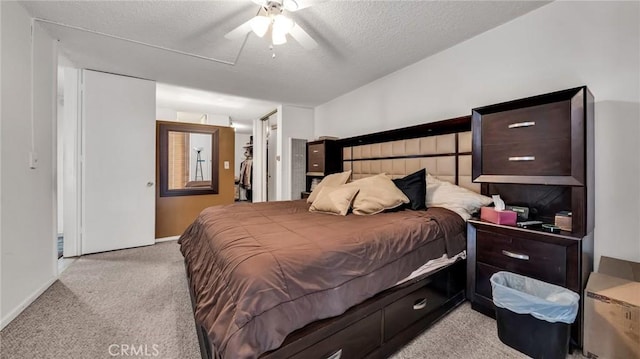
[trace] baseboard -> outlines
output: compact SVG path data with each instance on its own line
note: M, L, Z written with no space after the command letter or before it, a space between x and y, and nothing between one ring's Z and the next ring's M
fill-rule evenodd
M3 318L1 319L0 324L0 330L3 329L21 313L52 285L58 278L54 277L49 280L41 287L34 292L23 301L19 305Z
M155 243L165 242L170 241L178 240L180 236L172 236L168 237L158 238L155 239Z

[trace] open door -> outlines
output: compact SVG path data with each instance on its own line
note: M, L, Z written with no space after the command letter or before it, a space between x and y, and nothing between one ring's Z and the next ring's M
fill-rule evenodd
M83 131L82 194L82 253L85 254L155 244L155 239L155 109L156 99L155 82L134 78L86 70L82 70L82 125Z

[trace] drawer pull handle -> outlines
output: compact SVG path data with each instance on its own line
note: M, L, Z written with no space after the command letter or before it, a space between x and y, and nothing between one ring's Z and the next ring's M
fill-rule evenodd
M517 156L515 157L509 157L508 160L511 161L533 161L535 160L535 156Z
M415 302L414 301L413 309L416 310L420 310L426 307L427 303L427 299L425 298L421 298L423 299L420 299Z
M317 153L320 151L318 150L313 150L313 153Z
M342 354L342 349L339 349L339 350L328 356L327 359L340 359Z
M511 258L522 260L529 260L529 256L524 254L520 254L511 252L510 251L502 250L502 254L503 254Z
M535 122L533 121L529 121L527 122L523 122L515 123L508 125L508 128L513 129L511 128L515 128L528 127L535 126Z
M313 164L313 167L317 167L320 165L318 164Z

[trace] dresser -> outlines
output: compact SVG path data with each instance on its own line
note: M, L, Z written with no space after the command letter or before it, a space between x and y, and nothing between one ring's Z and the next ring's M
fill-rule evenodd
M475 182L481 182L481 193L488 196L499 194L506 204L528 207L530 211L529 220L537 220L553 225L556 212L571 211L571 231L547 232L540 226L525 228L493 224L476 219L469 220L467 226L468 233L467 294L473 309L491 316L495 315L489 278L496 272L502 270L524 275L567 288L583 296L588 276L593 267L594 189L594 131L593 96L585 86L474 109L472 113L473 149L472 175ZM572 328L572 348L582 348L583 327L581 298L578 316Z
M342 154L340 149L335 140L318 140L318 141L307 142L307 158L306 187L307 193L303 192L302 196L304 199L308 192L311 192L311 184L314 179L321 180L324 176L341 171L342 159Z

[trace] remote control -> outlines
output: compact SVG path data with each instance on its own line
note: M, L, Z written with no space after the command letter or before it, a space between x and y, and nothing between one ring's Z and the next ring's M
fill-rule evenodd
M534 225L538 225L544 223L541 221L524 221L522 222L517 222L517 226L520 227L525 227Z

